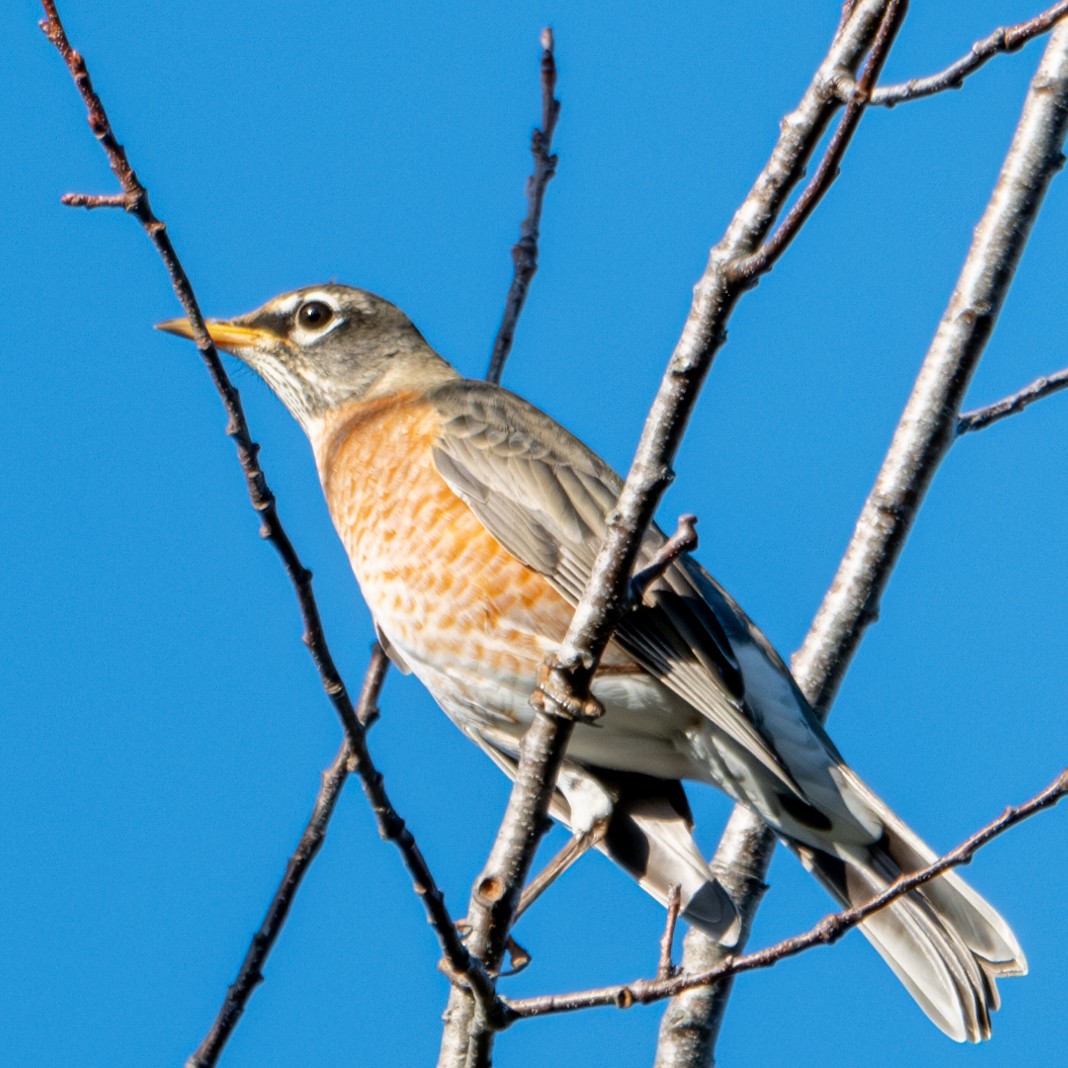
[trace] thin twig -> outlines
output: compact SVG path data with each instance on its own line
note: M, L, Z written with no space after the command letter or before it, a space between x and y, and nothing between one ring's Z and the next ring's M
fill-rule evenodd
M711 254L706 271L697 284L690 312L648 415L631 468L606 528L606 535L559 652L543 664L531 702L537 713L521 744L519 767L499 834L469 902L468 918L473 927L468 945L490 972L497 967L536 845L544 832L545 816L565 750L576 720L595 719L601 711L588 693L599 659L627 602L626 592L642 537L672 476L671 466L704 378L725 338L726 323L740 294L754 283L754 274L736 269L766 235L800 179L839 103L835 90L847 72L855 71L878 39L888 49L887 12L896 26L906 6L896 0L858 0L847 22L837 31L827 54L797 109L784 122L772 156ZM453 991L447 1010L438 1068L482 1068L492 1061L493 1027L461 993ZM792 228L781 240L788 241L797 230Z
M1032 403L1068 387L1068 368L1048 376L1043 376L1017 392L994 403L963 413L957 421L956 435L960 436L966 433L983 429L1003 419L1021 412Z
M397 845L451 969L471 989L482 1011L493 1018L497 1003L493 985L477 961L471 957L459 936L441 893L415 840L390 802L381 775L373 764L366 743L366 735L330 654L311 586L312 575L301 562L279 520L274 497L258 464L258 446L252 441L238 395L229 380L207 332L193 289L162 223L151 211L147 190L142 186L111 126L100 98L94 91L85 62L68 41L53 0L41 0L47 17L40 26L63 58L86 105L90 127L106 153L110 166L124 192L123 208L136 217L161 256L228 415L227 433L234 440L252 504L261 518L261 534L275 546L297 595L305 627L304 641L312 655L325 690L340 717L351 749L350 770L357 773L374 812L380 835Z
M812 178L775 232L760 247L754 254L736 263L733 268L739 279L754 279L771 268L819 203L839 174L839 164L857 128L907 11L907 0L890 0L860 77L847 95L847 105Z
M90 209L105 208L119 208L126 209L129 202L126 194L102 195L80 194L66 194L61 197L61 201L65 206Z
M603 841L607 832L609 822L607 818L597 819L588 830L572 836L564 846L524 888L514 914L513 923L535 903L542 894L574 864L590 850Z
M252 940L237 977L228 989L224 1002L211 1028L195 1052L186 1062L186 1068L211 1068L216 1064L224 1046L237 1025L256 986L263 981L263 967L281 931L303 879L320 849L342 788L349 774L352 751L349 740L345 738L332 764L322 775L321 786L306 827L291 857L262 924ZM377 717L377 704L389 663L380 646L375 642L356 710L358 721L366 727Z
M1056 28L1037 70L992 197L976 229L971 248L888 451L833 582L798 653L793 658L793 674L809 702L824 717L867 628L877 614L880 599L940 463L954 439L961 400L989 338L1050 181L1060 168L1068 113L1068 25ZM711 864L714 872L734 899L742 919L742 947L764 890L764 881L775 844L774 836L751 811L737 805ZM730 982L685 994L669 1009L661 1028L661 1052L677 1035L679 1052L658 1054L656 1068L709 1064L730 993ZM692 930L686 940L685 968L692 972L709 968L723 957L723 948Z
M692 553L698 546L698 536L696 530L697 516L690 512L679 516L676 531L657 551L648 565L633 576L630 582L630 597L632 604L640 603L645 592L654 581L661 576L678 557L685 553Z
M558 160L551 152L552 141L560 110L560 102L555 97L556 71L552 28L542 30L541 84L542 96L542 126L534 130L531 139L531 150L534 160L534 170L527 183L528 212L520 227L520 240L511 248L514 267L513 277L506 299L502 321L495 339L485 380L499 385L505 363L513 342L516 325L526 299L530 283L537 269L539 229L544 198L547 187L555 172Z
M219 356L207 332L193 289L169 238L165 225L152 213L147 192L129 162L124 148L118 141L99 96L95 92L83 58L68 41L53 0L41 0L48 17L41 23L43 31L62 56L86 105L90 127L100 143L124 194L104 197L69 193L62 201L71 206L120 206L137 219L161 256L177 296L193 328L196 343L228 416L227 433L235 444L252 505L261 519L261 535L273 544L296 591L305 627L304 640L314 658L324 688L348 732L359 730L353 707L327 645L311 584L312 574L303 566L278 517L275 500L258 462L259 445L252 440L238 393L228 379Z
M660 953L656 979L663 981L673 978L676 972L672 957L673 942L681 905L681 887L676 884L671 887L668 900L665 927L660 943Z
M743 972L770 967L782 960L817 946L832 944L857 925L911 891L951 869L967 864L981 848L1019 823L1057 804L1068 792L1068 772L1067 768L1045 789L1024 804L1006 809L1002 815L976 832L957 847L920 871L897 879L876 897L863 904L826 917L805 933L784 940L762 950L736 957L729 957L717 966L699 974L684 973L670 978L640 979L629 983L559 995L535 997L506 1002L507 1016L517 1018L548 1015L588 1008L613 1006L623 1008L659 1001Z
M1068 0L1061 1L1029 20L1011 26L999 27L985 38L974 43L967 54L934 75L878 88L871 94L870 103L876 106L892 107L897 104L932 95L947 90L960 88L967 77L997 55L1015 51L1034 38L1050 31L1058 21L1068 13Z

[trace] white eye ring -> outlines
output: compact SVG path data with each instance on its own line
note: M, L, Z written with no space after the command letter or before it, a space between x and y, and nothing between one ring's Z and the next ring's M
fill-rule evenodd
M329 304L322 300L313 298L301 303L296 312L295 319L298 326L307 331L317 333L323 331L334 319L335 311Z

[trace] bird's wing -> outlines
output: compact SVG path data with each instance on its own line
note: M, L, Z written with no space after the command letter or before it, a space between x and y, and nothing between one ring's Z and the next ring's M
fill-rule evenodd
M444 418L432 453L438 471L501 545L528 567L543 573L572 604L580 599L605 533L607 515L615 505L623 482L599 457L543 413L510 392L475 381L458 381L439 388L429 398ZM824 737L781 659L728 595L697 565L683 559L672 564L645 592L642 602L624 615L614 638L644 667L766 766L792 792L801 794L792 760L784 760L777 748L784 731L805 749L812 746L811 727ZM651 525L639 552L639 567L645 566L667 539L662 531Z

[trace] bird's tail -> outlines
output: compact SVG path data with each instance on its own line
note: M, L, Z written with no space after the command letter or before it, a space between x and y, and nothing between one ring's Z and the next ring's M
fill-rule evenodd
M991 1037L990 1015L1000 1005L995 979L1025 974L1028 967L1022 950L1005 920L954 872L948 872L917 888L864 921L859 927L929 1017L944 1032L955 1040L976 1042ZM938 857L853 774L842 768L850 780L849 784L883 823L885 833L876 844L839 847L833 854L796 841L786 840L805 866L843 906L852 907L872 900L899 876L927 867Z

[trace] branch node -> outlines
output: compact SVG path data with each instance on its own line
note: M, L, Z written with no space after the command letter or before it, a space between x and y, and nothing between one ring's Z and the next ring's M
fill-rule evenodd
M528 967L532 959L531 954L510 935L505 943L509 961L509 968L500 972L498 977L503 978L510 977L520 973Z
M475 892L480 903L487 907L497 904L504 896L506 889L506 880L497 872L479 879Z
M845 68L833 74L827 84L828 95L846 105L864 102L868 95L860 89L852 71Z

